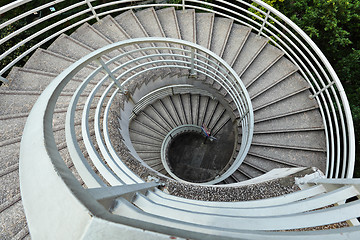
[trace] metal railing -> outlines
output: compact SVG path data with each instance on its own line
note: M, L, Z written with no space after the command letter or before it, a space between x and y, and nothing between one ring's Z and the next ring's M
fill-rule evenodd
M10 33L0 40L0 44L21 39L0 55L0 60L4 61L20 47L29 44L32 40L36 40L35 44L26 50L0 70L1 81L6 82L4 74L13 66L40 46L49 42L61 34L71 30L83 23L98 20L105 15L119 13L131 9L135 10L147 7L174 7L182 9L193 9L212 13L231 19L235 22L249 27L256 33L266 38L285 53L286 57L298 67L301 75L307 80L313 94L310 98L316 98L324 123L327 142L327 163L326 176L330 178L352 177L355 159L355 141L353 123L350 108L342 86L339 79L326 58L314 43L305 33L283 14L259 0L247 1L238 0L230 2L219 0L204 3L198 0L175 1L132 1L126 0L103 3L93 0L86 0L77 2L71 5L64 5L64 0L57 0L34 8L8 20L0 25L0 29L4 28L51 6L60 6L58 10L34 21ZM30 0L19 0L0 8L0 14L10 13L15 9L21 9ZM42 25L41 31L31 30ZM69 23L65 28L57 29L65 23ZM64 18L60 16L68 13L72 14ZM24 38L18 36L24 34Z
M127 94L127 84L148 72L163 68L185 69L192 74L204 75L220 84L232 98L242 118L243 132L243 143L237 160L240 164L251 142L253 118L250 100L239 78L228 65L208 50L194 44L175 39L145 38L116 43L95 51L72 65L53 80L39 98L28 118L21 143L20 168L22 198L32 237L45 239L55 235L60 238L109 238L115 234L127 234L135 238L147 237L168 239L169 235L195 239L233 239L237 238L260 239L266 238L285 239L292 237L314 239L337 239L344 236L357 240L360 231L359 226L333 230L310 232L303 231L287 232L278 231L337 223L345 220L355 224L358 216L359 200L348 203L348 199L359 196L359 183L355 179L339 184L328 179L311 182L314 186L296 193L272 199L245 202L225 203L193 201L168 195L156 189L159 183L146 183L132 172L121 160L112 146L107 128L109 109L116 95ZM259 1L253 1L268 9L267 13L245 1L237 1L239 5L221 1L214 1L209 5L212 9L202 7L203 1L184 1L180 4L158 3L116 6L136 1L113 1L95 6L88 3L96 1L82 1L75 6L92 6L56 25L52 25L23 40L0 56L2 60L19 46L66 21L91 12L93 14L47 37L26 51L2 70L1 75L22 58L38 47L62 33L83 23L111 13L152 6L190 8L216 13L257 30L285 52L288 58L294 62L311 85L314 94L319 103L326 127L328 140L328 177L352 177L354 158L354 137L350 110L340 82L326 59L308 37L289 20L274 9ZM66 142L73 164L87 187L82 186L66 165L58 149L52 127L55 105L62 91L75 75L87 66L94 66L94 62L99 66L78 86L69 106L65 122ZM181 44L188 48L162 47L152 47L127 52L104 62L101 57L119 48L133 43L158 43ZM76 125L79 99L87 92L85 105L80 115L81 125ZM126 56L137 51L149 51L148 55L123 61ZM19 0L0 9L2 13L28 2ZM252 13L249 8L255 9L282 28L275 28L272 23ZM286 43L288 32L295 39L302 37L310 47L305 46L301 41ZM77 133L81 133L86 152L80 147ZM91 111L94 111L94 122L89 121ZM157 50L167 50L169 54L159 54ZM329 78L336 84L327 87ZM115 7L100 13L99 9ZM273 30L278 33L272 35L276 40L269 37ZM187 219L194 219L200 222L192 222ZM36 10L32 10L22 16L30 14ZM237 215L231 212L237 208ZM94 145L95 139L97 144L100 151ZM303 54L311 54L310 59ZM284 24L290 26L291 32Z

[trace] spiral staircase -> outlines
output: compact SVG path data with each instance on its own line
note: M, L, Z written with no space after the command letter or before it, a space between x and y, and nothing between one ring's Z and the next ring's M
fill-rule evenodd
M360 182L352 177L354 162L354 141L352 121L347 101L337 76L316 46L286 17L261 1L214 1L205 8L201 1L184 1L177 3L165 1L116 1L95 5L86 0L76 4L89 7L81 13L91 16L72 25L74 31L68 35L64 33L69 27L53 34L54 41L45 49L35 45L34 52L23 67L13 67L17 60L7 66L1 73L9 72L0 89L0 150L2 161L0 173L1 185L1 239L73 239L84 238L169 239L282 239L295 238L358 239ZM20 0L0 8L0 13L21 6L28 1ZM296 30L296 34L287 31L285 23ZM13 49L0 55L4 59ZM258 11L262 16L254 14L249 8ZM39 7L44 9L54 3Z

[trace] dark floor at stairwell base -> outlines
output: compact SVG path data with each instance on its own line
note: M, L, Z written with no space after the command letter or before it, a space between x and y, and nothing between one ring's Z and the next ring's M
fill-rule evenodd
M205 138L205 135L193 132L187 132L175 137L168 149L168 162L173 173L180 178L186 181L199 183L208 181L214 179L227 164L231 158L233 153L235 136L232 130L232 124L227 125L221 133L217 135L217 139L213 141Z

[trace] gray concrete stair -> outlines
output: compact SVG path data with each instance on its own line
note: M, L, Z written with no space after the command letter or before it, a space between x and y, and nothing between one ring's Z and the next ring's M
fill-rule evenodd
M253 33L250 33L250 34L240 53L237 58L237 59L233 65L233 69L237 72L240 77L256 58L266 45L268 41L267 39L263 38L260 37ZM245 86L248 82L244 82Z
M186 124L194 124L200 126L205 125L210 129L214 129L217 133L222 130L225 125L231 119L223 106L217 101L205 96L189 94L175 94L160 99L143 109L130 123L130 138L137 153L148 166L155 166L154 170L158 172L158 169L163 170L161 166L161 160L160 156L161 144L166 134L174 128ZM194 121L194 115L196 115L196 121Z
M180 11L176 11L177 18L180 32L181 36L181 39L191 42L196 43L196 14L194 9L190 9L188 10Z
M326 151L324 125L316 102L308 97L310 93L307 82L297 71L297 67L277 48L268 44L268 40L251 32L249 28L209 13L197 12L193 10L177 11L173 8L165 8L157 10L150 8L135 12L130 10L121 14L114 18L109 15L92 25L85 23L69 36L62 33L47 49L37 49L23 68L14 67L7 77L11 82L0 87L0 154L2 158L0 166L0 220L3 230L0 239L30 239L19 193L18 157L22 131L28 114L39 95L54 78L77 60L96 49L112 43L132 38L147 37L164 37L181 39L196 43L209 49L221 57L236 71L247 88L254 108L255 121L253 142L245 160L238 170L223 182L230 183L246 180L260 175L275 168L306 166L317 167L322 170L326 169ZM232 123L231 116L239 113L227 111L235 106L221 87L216 84L207 86L221 93L230 105L225 107L216 100L199 94L176 94L156 101L144 108L130 124L130 136L134 146L140 157L155 171L166 174L161 163L159 151L164 136L172 129L183 124L207 125L215 136ZM70 159L64 136L64 121L71 94L88 75L97 68L98 64L92 63L78 73L65 88L55 111L53 126L60 153L68 167L78 179L80 183L84 184ZM144 76L136 80L131 86L130 92L135 94L139 89L160 80L168 81L180 77L175 74L188 72L167 72L169 78L163 78L164 72ZM154 46L168 46L163 44L141 44L122 48L109 54L104 60L124 52ZM76 128L80 147L85 150L80 130L81 106L76 113ZM80 100L81 105L85 100L85 96L94 84L106 74L101 73L84 92ZM168 53L166 50L133 53L127 60L151 53ZM236 143L235 149L239 151L241 139ZM242 128L238 128L239 140ZM111 67L121 64L120 60ZM170 59L165 56L156 59ZM92 104L91 113L96 108ZM93 126L92 118L89 126ZM94 132L90 136L94 140Z
M226 45L232 28L233 22L232 20L224 18L215 18L212 33L212 42L211 40L210 50L219 56L222 57Z
M236 24L233 24L228 39L228 41L225 47L222 58L231 66L233 66L233 65L241 51L246 41L250 34L251 30L250 28Z

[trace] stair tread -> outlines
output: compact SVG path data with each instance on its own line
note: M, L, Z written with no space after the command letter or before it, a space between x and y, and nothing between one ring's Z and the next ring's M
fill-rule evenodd
M148 36L153 37L165 37L165 34L155 11L153 8L148 8L143 10L142 10L135 13L135 14L142 26L145 30L146 31ZM169 47L169 44L163 43L155 43L154 45L158 47ZM158 51L162 54L171 54L172 52L168 50L160 50ZM173 58L167 57L163 57L163 59L171 59Z
M282 57L269 69L247 88L249 95L253 98L264 92L269 89L276 87L278 84L295 74L298 68L288 60L284 57ZM305 80L298 78L294 84L298 84L303 85L302 81L307 85Z
M172 7L168 8L164 8L156 11L159 20L161 24L166 37L170 38L181 39L180 31L177 20L175 9Z
M246 42L244 45L233 66L233 68L240 77L246 69L252 62L257 56L265 46L268 41L266 38L260 37L253 33L250 33L249 37L248 37Z
M48 50L41 49L37 49L31 57L24 66L25 68L30 69L42 71L50 73L60 73L67 68L77 60L75 60L52 52ZM88 65L80 71L74 76L77 78L83 78L87 76L96 69L92 66ZM105 75L101 73L94 79L99 79Z
M129 10L121 14L114 18L117 22L127 33L131 38L146 37L148 37L148 35L145 30L140 23L132 10Z
M93 49L98 49L102 47L112 43L110 39L109 39L103 35L93 27L87 23L84 23L83 25L79 27L79 28L69 36L76 40L85 44Z
M232 66L237 58L251 31L251 29L247 27L237 24L233 24L232 29L228 38L228 41L226 46L225 47L222 57L230 66Z
M34 70L32 69L20 68L14 67L11 71L8 76L9 84L5 84L0 89L18 90L22 90L43 91L54 78L57 77L57 74ZM81 81L81 80L75 78L65 86L63 91L70 92L76 89ZM31 79L31 81L28 80Z
M272 120L256 123L254 126L254 131L263 131L287 129L303 129L320 128L324 128L322 119L318 110L312 110L314 111L310 111L298 114Z
M303 79L298 73L295 73L288 77L284 80L269 89L268 89L263 93L259 95L254 98L252 98L253 108L256 109L259 107L264 106L271 102L275 101L278 99L284 98L293 94L300 91L308 89L309 86L307 84Z
M282 161L291 163L295 165L307 166L316 167L320 169L321 171L325 171L326 161L326 153L318 151L308 151L292 149L279 148L262 146L251 145L249 152L275 159L278 159Z
M313 148L318 149L322 149L325 151L326 147L325 140L325 136L324 132L316 131L310 132L300 132L280 133L258 134L253 134L253 142L267 144L272 145L270 144L276 143L276 145L289 146L312 149Z
M253 164L257 166L262 166L260 167L267 171L270 171L276 168L281 168L296 167L294 166L299 167L299 165L293 163L289 163L278 161L271 161L270 159L266 159L259 156L255 156L256 154L253 155L250 153L246 156L245 161L252 164Z
M91 53L94 49L90 47L89 47L73 38L64 34L62 34L46 49L50 51L76 60L81 58Z
M230 34L233 22L234 21L226 18L215 17L214 22L212 33L211 43L210 50L219 56L222 57L228 38Z
M316 102L313 100L309 99L310 92L309 91L305 91L285 99L272 105L259 109L258 111L254 110L255 111L254 115L255 121L262 119L294 112L304 109L312 108L317 106Z
M176 11L177 18L180 32L181 34L181 38L184 40L191 42L196 43L196 28L195 11L194 9L190 9L188 10L184 10Z
M0 214L0 220L2 224L2 228L3 228L7 231L2 231L0 237L2 239L14 239L21 230L26 227L27 224L24 211L23 206L21 201L18 201L13 205L5 210Z
M261 76L261 74L265 72L268 69L285 54L282 51L275 47L269 44L267 44L264 48L258 55L252 63L241 76L241 79L244 83L247 86Z
M196 32L196 36L197 44L204 47L208 49L210 49L211 40L212 32L212 27L214 23L214 14L210 13L196 13L196 27L197 31Z
M0 171L5 171L5 169L18 163L19 159L20 147L20 142L16 142L16 143L9 145L2 146L0 149L0 153L2 157L0 169Z
M244 161L239 168L239 170L240 170L246 173L250 178L254 178L259 176L263 174L265 174L261 171L257 170L258 169L251 167L253 166L247 165Z
M155 11L154 8L148 8L143 10L142 10L135 13L136 16L150 37L165 37L165 34L162 28L158 19Z

